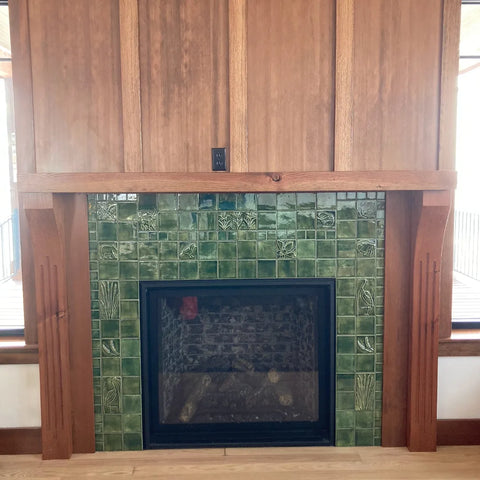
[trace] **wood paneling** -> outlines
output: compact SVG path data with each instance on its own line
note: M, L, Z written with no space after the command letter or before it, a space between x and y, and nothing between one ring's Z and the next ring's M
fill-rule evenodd
M74 0L28 0L32 65L36 163L37 172L62 172L123 171L122 91L121 86L119 25L119 0L89 0L85 3Z
M34 454L40 454L42 449L41 428L0 428L0 455Z
M396 190L431 190L454 189L457 175L453 172L434 171L430 172L396 172L378 171L376 172L328 172L250 173L197 173L193 175L182 173L150 173L70 174L44 174L20 175L18 186L20 192L84 192L88 193L145 192L256 192L269 191L274 192L291 191L356 191L369 190L373 191Z
M248 168L251 172L274 171L328 171L333 169L334 68L335 32L334 0L249 0L247 4L247 76L248 86L247 109L248 139Z
M9 346L7 341L0 344L0 364L39 364L38 345L13 346Z
M437 429L437 437L438 445L480 445L480 419L453 419L451 420L438 420Z
M144 172L187 172L211 171L211 148L228 146L229 131L228 90L228 0L139 0L141 89L142 93L142 123Z
M408 367L409 309L411 293L410 289L412 244L411 237L412 224L411 213L411 192L387 192L386 198L385 225L385 279L384 344L382 424L382 446L389 447L406 446L408 376Z
M480 356L480 338L475 338L470 339L464 338L454 338L444 339L440 341L439 346L439 356Z
M413 258L413 273L411 291L412 312L410 326L409 387L407 403L407 446L412 451L435 451L437 439L437 381L438 359L438 322L440 310L440 269L443 239L451 201L449 192L424 192L417 195L413 213L419 212L419 219L415 234L415 244Z
M353 54L352 79L353 114L351 170L437 170L439 112L443 0L420 1L416 0L369 0L354 2ZM337 97L335 102L341 102L343 98Z

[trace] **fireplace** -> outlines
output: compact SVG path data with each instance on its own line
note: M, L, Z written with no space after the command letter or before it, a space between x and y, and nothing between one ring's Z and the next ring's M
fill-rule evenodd
M272 280L195 281L185 282L141 282L142 379L144 424L144 448L188 446L267 445L334 445L334 356L335 350L334 301L334 279Z

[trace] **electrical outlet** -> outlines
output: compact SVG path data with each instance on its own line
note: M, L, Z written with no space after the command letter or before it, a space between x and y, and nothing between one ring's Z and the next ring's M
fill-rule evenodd
M227 169L226 156L226 148L213 148L211 149L212 155L212 170L215 171L226 171Z

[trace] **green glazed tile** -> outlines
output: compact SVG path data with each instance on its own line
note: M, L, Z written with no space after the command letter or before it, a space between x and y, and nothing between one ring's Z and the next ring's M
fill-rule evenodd
M169 211L178 209L177 208L177 195L175 194L157 194L156 197L156 203L158 210L165 210Z
M143 448L142 437L141 433L125 433L124 436L124 441L125 449L130 451L137 450L142 450Z
M267 213L259 212L258 215L258 229L261 230L272 230L276 229L276 221L277 217L276 213Z
M340 221L338 222L337 223L337 234L339 239L344 238L356 238L357 234L357 222L353 221Z
M257 195L257 209L260 210L275 210L276 208L276 194L272 193L262 193Z
M237 206L238 210L255 210L257 207L256 198L256 194L248 193L237 193L236 196Z
M199 263L199 278L202 279L217 278L217 262L215 261L202 261L200 262Z
M137 433L142 431L142 416L138 414L127 414L123 416L123 431L126 433Z
M118 262L101 262L99 265L99 280L115 279L119 278L119 267Z
M138 279L138 263L136 262L120 262L119 265L119 274L120 280L134 280Z
M356 333L359 335L371 335L375 333L375 317L371 316L361 316L356 318Z
M350 277L355 275L355 260L351 259L338 259L337 262L337 276L340 277Z
M182 280L190 280L197 279L198 277L198 263L195 261L183 261L179 263L180 272L179 270L179 278Z
M213 260L217 258L217 243L215 242L199 242L198 247L198 255L199 259L204 260Z
M159 255L158 250L158 242L138 242L138 253L139 259L143 261L148 260L157 260Z
M283 278L291 278L296 277L296 261L294 260L278 260L277 264L278 272L278 277Z
M287 229L292 230L296 228L296 212L284 211L280 211L278 212L277 213L277 228L280 229Z
M355 445L358 446L372 446L373 444L373 429L358 429L358 427L355 431Z
M102 338L118 338L119 336L119 321L117 320L103 320L101 323L101 334Z
M218 258L221 259L233 259L237 258L237 252L236 243L232 242L219 242L218 245Z
M141 371L140 360L140 358L122 358L121 362L122 370L122 375L129 376L131 376L140 375Z
M139 321L137 320L122 320L120 323L120 331L122 338L131 337L135 337L133 338L139 337L140 334L139 329Z
M179 212L178 216L179 222L179 229L182 230L195 230L197 227L197 213L193 212Z
M137 239L137 226L131 223L122 223L118 225L118 240L123 241L133 241Z
M338 336L337 339L337 353L342 354L352 354L356 353L356 337L354 336Z
M337 269L336 266L336 260L316 260L316 276L320 278L327 278L334 277Z
M205 193L203 194L199 194L198 206L199 210L215 210L217 207L217 203L216 194Z
M122 357L139 357L140 355L140 340L138 339L122 339L121 342L121 353Z
M376 223L375 221L367 220L359 220L357 223L358 238L371 238L376 236Z
M355 416L354 412L350 410L344 411L345 410L341 410L336 412L336 428L354 428L355 426Z
M336 194L332 192L333 193L317 193L317 208L320 209L332 209L336 208L337 201Z
M304 210L315 209L316 205L316 194L314 193L297 193L296 196L297 204L297 208L300 209Z
M276 242L272 240L262 240L258 242L258 258L261 259L275 259L276 257Z
M123 407L123 412L127 414L141 413L141 396L139 395L126 395L122 397Z
M316 232L314 231L306 231L306 239L315 239L316 237Z
M102 358L101 364L102 372L102 376L116 376L120 375L120 358Z
M336 292L338 296L355 296L356 294L356 283L355 279L349 279L351 278L346 279L342 278L341 279L337 279L336 286Z
M300 229L311 230L315 229L315 212L313 211L299 211L296 218L297 228Z
M357 272L356 272L358 276L364 276L371 277L375 276L376 272L376 263L374 258L370 258L368 259L357 259Z
M297 276L300 277L315 277L315 260L307 260L299 259L297 262Z
M336 446L341 447L355 446L355 430L353 429L338 429L336 433Z
M296 197L295 193L279 193L281 194L277 194L277 209L280 210L295 210L296 208Z
M337 334L355 334L355 319L357 319L353 316L349 317L341 317L337 316Z
M118 209L118 220L123 222L124 221L135 221L137 217L137 204L135 203L119 203L117 207Z
M339 201L337 204L337 218L340 220L353 220L357 219L357 215L356 202L354 201Z
M182 218L183 213L179 215L175 212L163 212L158 214L159 229L162 231L170 231L178 229L178 217Z
M338 240L337 243L337 253L338 257L347 258L354 258L356 255L356 240Z
M238 258L241 259L252 259L256 258L256 242L254 241L239 241L238 244Z
M176 260L178 256L178 247L176 242L160 242L160 246L159 259L162 260Z
M218 265L219 265L219 278L236 278L236 262L234 261L220 261Z
M355 298L343 298L339 297L341 298L337 298L337 315L342 316L356 315L355 314L355 306L356 302Z
M213 230L217 228L217 217L216 213L210 212L200 212L198 215L198 229L203 231L208 230Z
M178 262L161 262L159 265L159 278L164 280L177 279L178 277Z
M372 411L359 411L355 412L355 424L356 428L366 429L369 428L369 429L374 427L374 412Z
M155 280L159 279L159 267L157 262L139 262L139 280Z
M197 258L198 250L197 243L193 242L181 242L179 245L178 257L182 260L192 260ZM170 249L168 255L172 254L174 250Z
M338 374L336 383L337 389L338 392L343 391L352 392L354 391L355 383L355 379L354 374Z
M325 234L325 238L328 239L335 239L336 237L336 232L334 231L326 231Z
M102 222L98 224L97 237L99 241L117 241L117 225L114 223L106 223Z
M238 264L238 278L256 278L256 262L247 260L248 261L239 261Z
M276 274L276 261L274 260L259 260L258 263L258 277L261 278L275 278Z
M356 355L356 372L373 372L375 369L375 355Z
M140 395L141 390L140 389L140 377L138 376L134 376L130 377L123 377L122 384L122 390L124 395Z
M116 414L117 415L111 414L106 414L103 421L104 427L104 432L107 433L115 433L122 432L122 415Z
M337 392L337 404L336 406L337 410L354 410L354 405L355 401L353 392L346 392L340 391L342 392Z
M123 446L122 435L120 434L105 434L104 437L104 451L121 451Z
M138 318L138 302L136 301L121 301L120 304L120 319L123 320L128 320Z
M317 258L332 258L336 256L335 251L336 253L336 245L334 240L318 240L317 243Z
M122 260L137 260L138 258L138 246L137 242L119 242L119 259Z
M220 210L235 210L236 208L236 201L237 195L233 193L221 193L218 195L219 209Z
M179 209L182 210L197 210L198 208L198 194L179 194L178 197Z

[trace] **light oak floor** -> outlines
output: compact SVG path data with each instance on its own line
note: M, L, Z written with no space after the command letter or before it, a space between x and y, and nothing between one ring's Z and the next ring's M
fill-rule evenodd
M118 452L75 455L69 460L42 461L38 455L0 456L0 478L51 479L76 479L91 478L100 480L114 478L177 480L266 480L379 479L385 480L394 479L443 479L480 479L480 446L463 447L440 447L436 453L410 453L404 448L359 447L352 448L307 447L293 448L260 448L146 451L142 452Z

